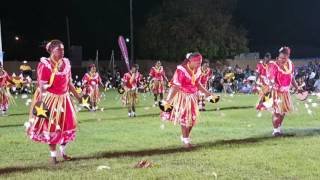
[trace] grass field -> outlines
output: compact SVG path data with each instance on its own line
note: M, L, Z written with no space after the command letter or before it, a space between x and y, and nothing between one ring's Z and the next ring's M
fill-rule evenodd
M25 104L25 100L18 98L16 106L12 104L8 117L0 117L0 179L320 179L320 132L319 109L315 103L319 103L317 98L313 97L313 102L308 102L311 114L308 113L305 107L305 103L295 101L296 111L286 118L284 124L285 136L280 138L272 138L271 113L263 112L260 118L254 108L257 97L253 95L222 96L222 101L218 104L207 104L207 111L202 113L198 124L194 129L192 135L193 144L197 146L191 151L184 150L180 141L180 128L168 122L160 121L158 108L152 108L152 96L140 96L140 103L137 109L138 118L129 119L125 108L121 107L118 95L114 92L107 92L104 100L99 106L105 109L94 113L86 112L78 112L77 117L79 123L76 141L68 145L68 153L74 157L73 161L60 163L55 166L49 164L49 153L47 145L34 143L25 136L23 124L28 118L28 108ZM132 167L142 159L154 162L154 167L146 169L136 169ZM102 170L96 170L101 165L108 167Z

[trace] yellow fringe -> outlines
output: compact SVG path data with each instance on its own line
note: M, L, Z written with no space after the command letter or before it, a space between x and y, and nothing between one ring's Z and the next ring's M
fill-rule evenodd
M63 127L60 127L63 132L64 127L64 122L59 122L63 112L63 118L61 119L65 120L66 118L66 112L65 114L66 109L68 94L58 95L47 92L46 91L46 95L43 98L43 100L44 104L48 107L50 111L50 117L49 115L48 119L35 117L35 122L34 120L33 126L35 126L40 119L41 123L40 121L40 127L42 126L47 119L48 121L48 129L50 130L52 125L58 125L62 123ZM34 95L34 98L31 106L29 119L33 117L33 113L32 112L35 105L37 101L39 95L39 89L37 89ZM72 113L76 113L73 110Z
M187 119L187 123L186 126L188 127L192 126L192 102L193 102L195 110L195 116L198 117L199 115L199 110L197 100L198 102L197 96L180 92L178 92L173 99L173 106L172 115L170 116L174 115L174 124L180 123L181 119L182 113L186 111L187 115L186 114Z

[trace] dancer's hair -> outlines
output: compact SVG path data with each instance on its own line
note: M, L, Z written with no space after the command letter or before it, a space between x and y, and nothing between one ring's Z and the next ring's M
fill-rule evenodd
M55 40L51 40L51 41L47 43L46 48L47 52L50 53L51 53L51 52L54 48L58 46L63 45L62 41L61 41L57 39L53 39Z

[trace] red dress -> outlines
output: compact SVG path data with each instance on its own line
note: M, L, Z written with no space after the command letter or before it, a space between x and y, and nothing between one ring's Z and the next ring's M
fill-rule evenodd
M99 101L100 97L99 90L99 84L103 83L102 82L101 78L99 74L99 73L92 74L90 73L86 73L82 79L83 89L83 91L82 91L84 95L89 95L91 100L91 102L95 102Z
M37 117L32 114L32 110L36 102L38 102L40 97L39 86L35 94L35 98L32 104L31 109L30 116L29 120L30 126L27 130L27 134L33 141L38 142L49 144L64 144L74 140L75 139L76 129L77 123L75 117L75 110L73 102L69 94L69 84L71 80L71 68L70 63L68 59L64 58L63 59L58 71L59 72L53 73L54 66L48 58L41 58L40 62L37 68L37 78L38 84L50 84L50 77L54 74L54 78L52 84L43 95L42 100L47 106L50 112L50 116L47 118L41 118Z
M294 65L291 60L287 60L287 62L283 65L280 64L276 62L271 62L269 66L268 67L268 77L274 84L272 92L273 104L273 112L283 114L290 112L293 110L293 106L290 95L289 91L294 77Z
M162 119L169 120L174 122L186 127L192 127L196 124L199 113L198 102L198 87L200 82L201 74L201 69L199 68L195 71L193 75L189 69L183 65L179 65L176 70L171 82L174 87L175 85L179 89L177 93L173 98L173 102L172 103L173 109L170 113L162 112L161 115Z
M123 105L134 105L138 103L137 90L139 81L142 76L141 74L137 72L135 76L136 77L132 77L132 73L130 72L126 73L125 73L122 79L122 82L125 89L125 91L121 98Z
M206 89L208 88L208 82L211 77L212 77L212 73L211 69L208 68L206 71L201 70L201 74L200 81L201 85ZM205 94L199 91L199 107L201 110L205 109Z
M270 83L267 74L270 64L264 64L260 62L260 63L257 64L256 68L256 72L259 73L259 76L257 80L256 79L257 84L256 87L259 94L259 99L257 104L256 107L257 110L265 110L270 108L272 106L267 102L265 102L265 96L270 90L269 85Z
M209 80L212 76L213 75L211 69L209 69L205 71L202 71L201 75L200 80L201 85L205 88L208 88L208 82Z
M256 72L259 73L259 79L257 80L259 84L263 85L267 85L268 84L267 71L267 66L269 66L262 63L258 63L256 67Z
M162 66L158 67L160 68L153 67L150 69L149 76L152 77L153 84L152 85L152 90L154 94L160 94L164 92L164 82L165 72Z
M9 105L9 101L10 93L8 91L6 87L7 83L7 82L10 78L6 71L3 70L3 74L1 75L0 76L0 98L1 96L0 101L0 110L5 111L8 109Z

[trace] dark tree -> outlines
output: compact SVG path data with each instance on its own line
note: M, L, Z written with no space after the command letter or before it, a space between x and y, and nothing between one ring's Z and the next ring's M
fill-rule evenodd
M187 52L198 51L207 57L213 59L231 57L239 53L248 51L247 44L246 31L244 28L235 26L232 20L232 14L237 0L163 0L161 6L154 10L148 17L144 28L139 31L138 38L139 54L140 58L156 58L172 60L180 60Z

